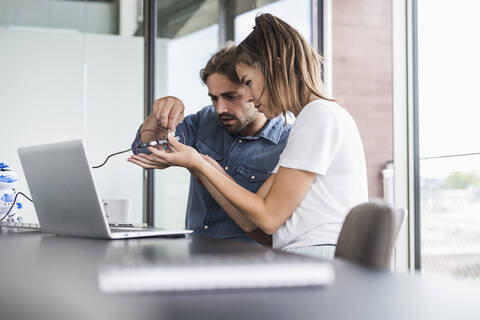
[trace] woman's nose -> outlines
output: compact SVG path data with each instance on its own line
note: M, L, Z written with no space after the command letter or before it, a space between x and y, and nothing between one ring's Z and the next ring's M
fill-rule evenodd
M245 101L248 102L253 102L254 100L253 96L250 89L247 87L245 87Z

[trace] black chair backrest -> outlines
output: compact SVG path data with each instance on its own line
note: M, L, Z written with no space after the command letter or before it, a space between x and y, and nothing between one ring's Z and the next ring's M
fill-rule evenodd
M382 268L386 269L390 267L392 254L393 249L405 216L404 210L394 210L386 204L382 202L368 202L354 207L348 214L342 227L338 240L335 253L335 257L340 257L373 268Z

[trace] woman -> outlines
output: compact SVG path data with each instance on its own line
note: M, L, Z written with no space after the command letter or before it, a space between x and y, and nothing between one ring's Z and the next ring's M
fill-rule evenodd
M321 76L320 57L298 32L286 23L270 14L263 14L256 17L254 30L236 49L236 71L246 91L246 99L252 103L269 118L292 112L296 117L286 146L274 172L255 195L237 184L215 167L214 163L193 149L178 142L169 134L169 140L173 147L166 151L152 148L152 152L163 162L184 167L197 175L224 198L237 214L269 234L273 235L273 247L287 251L318 257L333 258L336 242L344 219L350 208L359 203L367 201L367 185L365 161L361 139L354 121L349 114L336 103L325 96Z

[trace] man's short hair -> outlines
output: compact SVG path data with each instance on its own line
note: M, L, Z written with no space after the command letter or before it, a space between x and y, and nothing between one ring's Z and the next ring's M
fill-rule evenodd
M228 42L225 46L211 57L204 68L200 71L200 75L202 82L206 85L209 76L214 73L218 73L223 75L227 77L231 82L236 83L241 83L236 73L235 69L234 60L234 56L236 47L233 42Z

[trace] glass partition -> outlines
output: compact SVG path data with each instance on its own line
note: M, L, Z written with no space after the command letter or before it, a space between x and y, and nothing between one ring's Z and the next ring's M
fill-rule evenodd
M20 176L17 190L30 194L17 153L19 147L80 139L84 141L91 166L101 164L109 154L128 149L132 140L132 136L143 117L143 37L136 35L141 27L142 8L140 1L91 1L5 0L0 2L0 71L0 103L1 121L0 130L1 162L7 163ZM99 194L103 198L132 198L132 221L139 223L142 219L142 170L127 163L128 152L111 158L104 166L93 171ZM25 222L38 222L32 203L20 198L23 207L19 212Z

